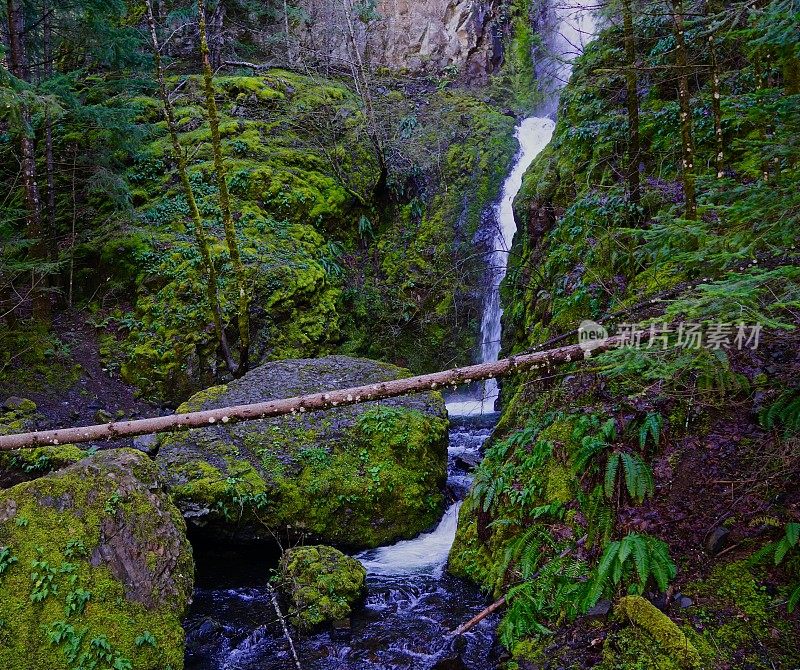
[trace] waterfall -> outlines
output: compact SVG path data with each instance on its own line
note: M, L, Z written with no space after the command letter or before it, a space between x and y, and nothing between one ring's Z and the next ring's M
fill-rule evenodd
M539 87L546 98L534 115L524 119L515 127L515 136L520 146L503 186L500 199L495 207L490 234L491 251L488 257L487 280L481 323L479 362L497 361L501 346L501 322L503 311L500 300L500 285L506 274L513 237L517 228L513 210L513 201L521 187L524 174L532 162L550 142L555 125L553 118L557 108L559 92L568 81L574 59L581 54L586 44L593 37L596 27L594 13L595 3L588 0L566 0L565 4L546 5L541 18L542 31L549 35L541 54L537 53L534 58ZM483 383L478 397L458 397L449 399L447 406L450 415L468 415L494 412L499 392L496 380L490 379Z

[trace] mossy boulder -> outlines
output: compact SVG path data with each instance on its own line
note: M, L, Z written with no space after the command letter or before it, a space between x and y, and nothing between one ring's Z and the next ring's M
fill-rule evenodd
M130 450L104 451L66 469L0 492L0 665L11 670L56 670L80 667L136 668L140 670L182 669L184 636L180 621L191 595L193 583L193 560L181 515L159 485L157 467L143 454Z
M442 512L447 452L447 417L440 393L432 392L329 410L228 425L217 425L160 438L158 461L173 496L192 530L214 537L244 541L270 540L277 531L352 549L373 547L416 535L432 526ZM201 392L177 409L181 411L219 408L385 381L407 375L403 369L376 361L338 356L324 358L277 361L255 368L236 381Z
M697 650L677 624L648 601L640 596L627 596L620 599L614 610L615 619L628 626L607 638L604 648L604 660L603 667L609 668L630 667L642 667L642 661L649 667L665 670L701 667L701 657Z
M324 623L348 618L354 605L360 601L365 594L366 570L359 561L331 547L320 545L297 547L286 551L282 557L280 589L289 603L289 616L292 623L301 630L310 630Z

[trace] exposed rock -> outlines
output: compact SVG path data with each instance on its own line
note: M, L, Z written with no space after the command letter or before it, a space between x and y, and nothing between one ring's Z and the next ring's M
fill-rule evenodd
M180 621L192 593L193 563L182 517L158 483L156 466L140 452L109 449L68 468L0 492L0 546L5 547L5 558L0 558L0 619L5 623L0 631L0 663L11 670L59 670L101 662L110 667L126 667L125 660L138 669L151 670L183 667L184 636Z
M727 542L727 538L730 532L727 528L721 526L715 528L710 534L707 539L705 545L707 552L713 556L719 553L724 547Z
M242 541L271 540L275 531L305 534L314 541L354 548L372 547L415 535L433 525L442 511L446 473L447 420L440 393L432 392L330 410L231 425L218 425L160 438L157 460L177 504L194 530L216 537L235 537ZM406 374L401 368L369 360L332 356L327 358L278 361L261 366L225 386L213 387L193 397L177 411L217 408L362 384L378 383Z
M302 630L310 630L328 622L341 622L349 618L353 606L362 599L365 593L366 570L359 561L331 547L321 546L296 547L285 552L281 562L281 578L280 587L290 606L288 614L293 624Z
M501 45L497 41L494 25L499 3L489 0L474 2L470 0L378 0L366 23L353 16L352 23L356 42L363 59L374 66L383 66L398 70L441 72L449 65L462 69L473 81L485 80L499 62ZM349 62L353 60L352 45L345 10L346 4L332 0L302 0L298 6L307 17L300 30L293 35L307 54L314 54L316 58L334 62Z
M26 414L34 413L37 409L36 403L29 399L17 397L18 396L11 396L4 401L3 408L9 411L17 411Z
M478 467L482 459L480 455L475 453L467 453L465 452L454 457L454 465L458 468L466 472L470 472Z
M587 611L587 615L591 617L604 617L608 615L611 610L612 605L610 600L605 599L598 601L596 605L595 605Z

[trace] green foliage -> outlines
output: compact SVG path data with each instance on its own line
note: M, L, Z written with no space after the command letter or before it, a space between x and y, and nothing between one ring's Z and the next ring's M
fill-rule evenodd
M593 572L583 595L583 605L586 609L592 606L604 595L610 595L621 586L627 584L629 593L643 593L649 582L653 582L660 591L665 591L669 583L676 575L676 567L670 558L668 546L662 541L649 535L631 533L620 540L610 542L606 547Z
M626 490L633 500L641 504L647 496L654 496L654 481L651 468L644 461L640 455L616 450L608 459L606 466L604 482L604 490L607 498L611 499L615 496L617 475L621 463Z
M0 576L10 569L13 564L17 562L18 559L14 556L10 547L0 547Z
M773 403L759 412L759 421L766 430L774 430L781 429L785 440L800 431L800 391L792 389L781 393Z
M783 562L789 552L796 548L800 547L800 523L795 522L791 522L786 524L783 537L777 541L768 543L751 557L750 562L757 563L770 556L776 566ZM800 584L797 584L791 592L787 601L787 609L791 614L800 602Z

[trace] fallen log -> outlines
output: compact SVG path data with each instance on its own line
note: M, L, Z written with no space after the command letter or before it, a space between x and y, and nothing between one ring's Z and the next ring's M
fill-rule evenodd
M612 337L605 340L566 346L548 350L514 356L496 361L362 386L237 406L96 425L39 431L0 436L0 451L51 445L73 444L166 432L174 432L213 425L219 423L225 424L321 410L447 387L493 378L528 369L548 369L552 366L582 360L600 352L619 346L622 342L621 337Z

